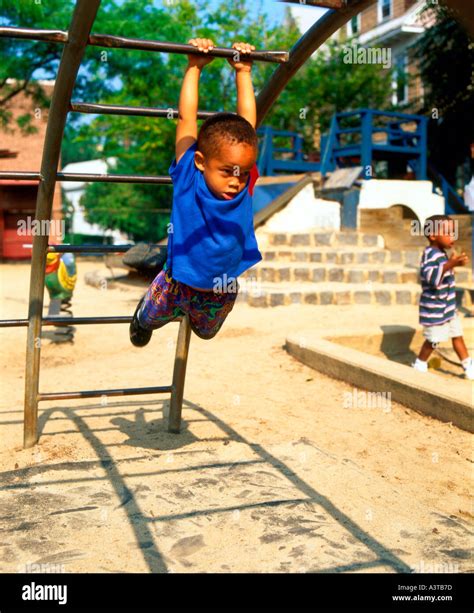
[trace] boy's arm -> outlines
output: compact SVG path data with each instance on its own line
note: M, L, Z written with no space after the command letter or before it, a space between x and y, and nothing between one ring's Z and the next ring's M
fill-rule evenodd
M188 63L182 85L180 94L178 110L178 121L176 131L176 140L175 151L177 164L182 156L186 151L197 139L198 132L197 123L197 116L199 97L199 81L201 72L203 67L214 59L213 57L203 57L195 55L188 55ZM204 39L199 38L188 41L205 53L214 47L213 42L209 39Z
M237 104L237 113L246 119L255 129L257 116L255 96L251 76L252 61L245 61L240 57L255 50L255 46L245 43L234 43L233 47L237 52L233 59L228 61L235 70L236 74Z
M237 113L249 121L249 122L255 129L257 116L255 96L250 71L241 70L237 70L236 73L237 101Z
M462 255L457 255L454 249L450 257L444 264L443 269L443 273L455 267L459 266L463 266L468 263L469 258L464 252L460 254Z

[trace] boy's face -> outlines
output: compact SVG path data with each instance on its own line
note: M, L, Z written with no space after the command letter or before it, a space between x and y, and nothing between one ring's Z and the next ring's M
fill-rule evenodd
M200 151L196 151L195 156L195 163L198 169L203 172L206 183L210 190L216 197L224 200L228 200L232 199L245 188L251 169L256 162L257 154L256 148L246 143L238 143L234 144L226 143L221 143L218 157L206 158Z
M454 220L446 221L438 221L437 231L429 236L430 242L434 242L440 247L444 249L448 249L452 247L457 237L455 231Z

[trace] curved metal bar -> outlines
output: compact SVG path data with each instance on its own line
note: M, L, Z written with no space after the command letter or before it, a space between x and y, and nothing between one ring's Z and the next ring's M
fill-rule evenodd
M52 205L63 133L72 93L82 58L88 42L88 37L100 4L100 0L77 0L72 18L67 41L64 47L53 92L44 145L41 169L41 179L37 194L35 218L40 221L51 219ZM24 434L24 448L34 446L38 440L37 427L38 398L41 334L46 256L48 245L48 236L35 235L33 243L29 300L27 347L26 354L24 415L25 419Z
M257 97L257 127L260 125L286 85L305 62L332 34L347 23L350 19L376 2L376 0L354 0L346 9L329 11L310 28L294 46L290 51L289 61L278 66L265 86Z

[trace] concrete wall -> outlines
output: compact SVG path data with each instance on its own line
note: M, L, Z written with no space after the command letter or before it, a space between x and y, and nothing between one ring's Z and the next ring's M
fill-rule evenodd
M315 197L313 184L310 183L300 190L296 195L282 210L275 214L261 227L265 230L280 232L278 231L293 232L304 231L310 228L333 229L340 230L340 204L334 201L319 199Z
M359 212L364 209L385 209L397 205L403 205L411 209L422 224L428 217L435 214L443 214L445 206L444 200L441 196L432 193L432 184L430 181L382 180L372 179L372 180L362 182L359 206Z

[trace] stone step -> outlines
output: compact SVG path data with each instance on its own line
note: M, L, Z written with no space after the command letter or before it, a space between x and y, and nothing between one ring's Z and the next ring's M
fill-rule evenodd
M251 306L264 307L287 305L298 303L318 305L369 304L387 305L404 304L417 304L420 293L420 286L415 283L407 283L402 287L398 284L368 282L365 287L358 283L325 282L316 284L312 283L296 283L288 282L274 283L248 282L242 278L237 300L247 303Z
M333 282L358 283L377 282L385 284L390 283L394 284L419 283L419 270L415 268L409 268L401 266L382 267L378 264L343 266L344 265L322 264L308 262L296 263L274 262L264 262L246 271L240 277L259 282L268 282L272 283L287 282L306 282L310 283ZM458 269L456 276L457 282L469 282L470 272L467 268L463 270Z
M276 246L284 245L291 246L337 246L384 247L384 240L382 236L378 234L373 234L356 231L332 231L315 229L304 232L262 232L262 239L269 245Z
M355 247L351 248L331 247L299 247L283 246L281 247L261 247L260 249L263 259L262 263L277 261L294 262L306 262L340 264L400 264L413 266L418 268L422 252L418 250L391 250L379 248L367 248Z
M364 287L359 284L353 284L332 282L318 283L265 283L257 282L253 283L241 278L237 301L246 302L251 306L262 307L297 304L328 305L361 304L394 305L418 305L421 290L419 284L407 283L402 288L397 284L387 284L370 282ZM466 303L466 295L470 292L474 292L474 286L473 282L456 287L457 300L458 304Z

